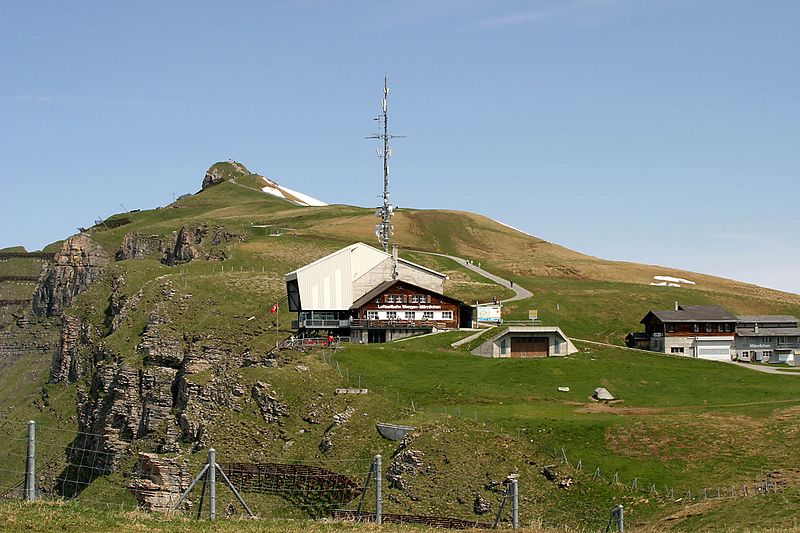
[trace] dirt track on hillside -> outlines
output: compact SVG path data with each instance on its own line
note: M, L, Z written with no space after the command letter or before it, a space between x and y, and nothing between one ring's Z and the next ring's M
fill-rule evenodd
M687 409L709 409L720 408L741 407L761 405L796 403L800 403L800 398L795 399L762 401L725 404L709 404L663 407L625 407L618 404L604 403L599 402L582 404L574 411L577 413L587 414L596 413L609 413L623 415L649 415L679 411ZM563 402L567 405L577 405L573 402Z

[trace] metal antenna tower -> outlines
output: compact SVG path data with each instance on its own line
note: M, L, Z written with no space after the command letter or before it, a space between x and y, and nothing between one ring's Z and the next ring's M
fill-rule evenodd
M376 214L382 221L376 224L375 233L385 252L389 253L389 244L390 238L393 233L393 227L391 223L394 209L389 200L390 195L389 190L389 166L388 161L391 156L391 150L389 144L389 140L395 138L401 138L406 136L389 135L388 130L388 98L389 90L386 77L384 80L384 94L382 100L382 114L374 118L382 128L383 131L367 137L369 139L378 139L383 141L383 148L377 148L377 155L383 159L383 206L377 210Z

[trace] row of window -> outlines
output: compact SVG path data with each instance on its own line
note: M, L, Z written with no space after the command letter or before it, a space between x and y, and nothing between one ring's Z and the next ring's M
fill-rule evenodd
M724 333L729 333L733 331L733 326L729 323L717 323L717 332ZM711 333L714 329L712 323L705 323L704 327L705 333ZM667 323L667 332L675 332L675 323ZM701 330L701 325L698 323L693 323L693 331L698 334Z
M427 295L419 294L406 295L400 294L385 294L384 299L385 303L425 303L429 302L429 298Z
M418 312L416 311L404 311L402 314L402 319L407 320L434 320L434 311L428 311ZM385 314L385 320L396 320L401 318L400 312L394 311L387 311ZM367 312L367 318L371 320L376 320L380 319L379 311L369 310ZM453 320L453 311L441 311L441 320Z
M757 356L757 351L743 351L742 354L743 357L749 357L755 359ZM766 350L761 352L762 354L762 358L771 358L773 352L770 350Z

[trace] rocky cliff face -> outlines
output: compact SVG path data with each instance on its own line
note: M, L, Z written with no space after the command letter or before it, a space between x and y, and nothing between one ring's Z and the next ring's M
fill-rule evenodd
M252 173L241 163L234 161L216 163L209 168L204 177L202 184L203 190L239 175L246 176Z
M189 262L199 256L199 252L194 245L200 243L202 239L198 232L191 232L184 226L179 231L176 237L175 245L166 251L162 259L162 263L172 266L182 263Z
M242 366L244 357L221 347L219 339L200 336L186 336L173 331L168 309L183 310L192 296L178 293L167 280L160 285L160 301L155 304L136 350L141 359L116 353L103 343L98 331L66 314L60 343L53 360L52 382L70 381L78 384L77 404L79 436L73 444L72 454L85 454L85 450L98 450L92 457L93 472L97 475L107 474L117 469L121 456L129 450L132 442L146 440L154 453L174 453L180 451L179 442L193 443L202 447L205 429L222 406L241 411L239 403L245 392L227 376L226 368ZM141 479L141 487L152 489L151 503L156 509L163 498L171 498L171 488L165 488L167 494L156 487L161 481ZM140 302L137 295L110 309L123 315ZM211 369L215 377L203 384L193 382L194 375ZM86 463L86 457L71 457L76 464ZM59 490L70 497L70 488L66 485ZM75 473L67 472L62 476L68 479ZM122 286L118 280L111 285Z
M190 479L187 462L169 458L163 458L155 454L139 452L137 467L132 480L128 487L134 494L144 510L168 512L178 500L183 490L189 487Z
M86 234L80 234L71 237L64 241L60 250L56 255L54 263L49 265L45 268L33 298L32 306L35 314L51 316L61 314L70 304L75 296L88 289L92 282L99 278L102 274L109 261L108 254Z
M244 238L240 235L225 230L224 226L214 226L212 230L205 224L200 226L192 227L183 226L175 235L175 244L164 251L161 262L168 265L173 266L201 258L211 261L221 261L227 258L226 246L230 243L244 242Z
M60 339L53 357L50 382L54 383L70 381L75 381L84 372L83 363L79 355L80 346L87 344L89 340L89 333L87 325L82 323L79 319L71 316L65 315L62 322L62 329Z
M119 249L115 255L115 260L139 259L143 259L148 257L157 253L162 253L167 250L167 246L163 238L159 235L146 235L139 233L133 232L125 235Z

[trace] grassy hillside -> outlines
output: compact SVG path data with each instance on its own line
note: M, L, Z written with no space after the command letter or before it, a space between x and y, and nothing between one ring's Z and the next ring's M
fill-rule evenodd
M386 511L444 514L474 519L473 502L479 494L498 506L496 484L512 471L520 474L524 522L600 530L612 505L625 503L631 524L643 530L718 531L759 525L756 516L740 511L767 504L774 527L795 527L797 487L792 480L784 494L747 498L740 501L708 500L688 506L676 501L685 491L758 482L770 471L800 472L796 423L800 407L800 375L774 376L716 363L578 344L582 351L568 358L541 360L485 360L449 346L465 333L456 332L379 346L351 346L335 354L280 352L283 365L273 368L216 366L188 377L199 388L210 383L250 391L257 382L267 383L290 410L280 429L265 424L255 403L241 399L214 409L203 446L215 446L224 460L246 459L319 464L361 480L375 452L391 458L403 450L376 435L375 421L407 423L417 427L409 446L423 453L423 467L413 475L410 488L387 488ZM197 339L211 339L228 354L262 356L291 331L289 313L269 314L271 305L285 296L283 274L354 241L373 243L373 210L342 205L302 208L258 191L259 179L225 166L226 181L160 209L115 215L120 227L93 227L89 234L113 257L128 233L169 241L181 227L208 227L209 238L219 226L233 237L222 245L225 261L197 260L171 268L160 263L157 250L147 258L112 262L103 278L76 299L68 313L89 324L105 348L139 369L147 365L138 346L155 311L170 319L160 326L162 335L188 347ZM533 298L508 305L511 318L526 318L528 309L537 309L544 324L558 324L572 337L619 344L650 308L670 308L676 300L684 304L719 304L736 313L800 314L800 297L720 278L661 267L603 261L521 233L479 215L449 211L400 210L394 222L404 257L448 274L445 293L469 302L509 297L511 292L445 258L414 252L431 251L466 257L534 292ZM47 384L51 355L30 351L0 367L0 426L18 436L30 417L52 431L50 462L55 466L76 422L74 384ZM352 407L352 421L334 430L333 449L324 453L319 446L329 427L304 421L312 411L326 421ZM113 487L124 505L125 472L98 481L81 496L89 505ZM653 275L672 275L697 281L696 286L677 288L649 286ZM264 512L297 517L285 501L252 496ZM111 292L118 298L137 301L111 330ZM609 406L588 399L597 386L606 387L622 401ZM563 489L541 473L550 464L575 483ZM334 396L334 388L347 385L369 387L367 396ZM194 470L204 461L204 447L181 449ZM17 465L20 451L0 450L0 462ZM6 263L8 271L29 272L30 263ZM63 512L76 524L89 519L67 507ZM126 516L146 529L163 527L140 517ZM0 474L0 485L13 484L18 471ZM180 522L164 528L182 530ZM609 483L615 472L621 484ZM48 517L61 511L45 508Z

